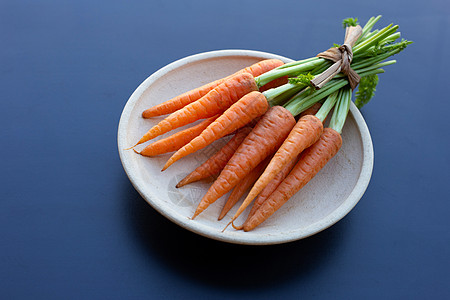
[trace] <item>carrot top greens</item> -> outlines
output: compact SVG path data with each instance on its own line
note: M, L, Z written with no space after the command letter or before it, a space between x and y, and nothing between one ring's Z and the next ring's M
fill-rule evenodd
M257 85L261 86L279 77L289 76L289 83L263 92L271 106L282 105L295 116L311 106L348 85L347 75L340 72L336 74L318 90L311 86L312 80L325 71L334 63L330 60L318 57L314 57L282 65L255 78ZM402 51L413 42L401 38L401 34L397 31L399 26L391 24L379 30L371 30L382 16L377 16L369 19L362 29L361 33L352 50L353 55L350 66L360 77L359 85L356 95L355 103L359 109L369 102L374 95L378 81L377 74L385 72L382 67L395 63L396 60L384 61L388 58ZM344 27L357 26L358 18L348 18L343 20ZM334 47L342 47L336 43Z
M356 18L347 18L345 19L344 19L342 23L344 28L347 27L352 26L356 26L360 23L356 22L359 20Z
M352 93L350 87L345 87L340 90L338 95L337 100L329 126L329 128L335 129L334 130L339 133L342 133L342 129L345 123L346 118L350 107L351 97Z
M178 160L207 146L226 135L237 133L221 150L179 183L177 188L214 174L219 174L199 203L192 217L193 220L210 205L233 189L219 217L219 221L239 199L246 190L252 186L246 197L230 222L237 229L251 230L270 216L316 175L339 150L343 144L341 135L351 104L353 91L357 89L355 103L359 109L369 102L374 95L379 79L377 74L384 73L383 68L397 62L388 58L404 50L411 42L401 38L398 26L391 24L381 29L372 29L382 16L370 18L362 28L355 17L344 19L345 36L342 45L337 44L313 57L285 64L279 59L264 60L224 78L183 94L164 103L160 108L146 110L142 117L149 117L164 113L172 113L148 131L138 143L142 143L180 127L205 118L209 124L200 123L190 128L190 132L180 131L183 139L175 137L180 144L173 143L161 150L167 151L176 150L163 167L162 171ZM265 192L268 186L271 190L264 202L259 202L243 226L236 227L233 223L252 201ZM148 155L163 153L156 147L159 142L167 142L166 138L152 144L154 148ZM333 114L325 129L324 122L329 114ZM287 83L275 88L268 88L279 84L287 78ZM274 79L282 79L268 85ZM275 179L276 186L270 186Z
M359 108L360 108L369 102L374 95L379 80L378 75L374 74L362 78L360 82L358 90L356 93L355 105Z

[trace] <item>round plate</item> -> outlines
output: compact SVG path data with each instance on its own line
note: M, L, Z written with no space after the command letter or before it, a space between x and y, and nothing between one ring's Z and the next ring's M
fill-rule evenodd
M366 124L358 109L352 104L342 135L343 145L339 152L306 186L293 197L278 211L253 231L248 232L238 231L230 227L221 232L239 206L237 204L222 221L216 220L228 195L218 200L194 220L190 219L203 195L212 183L204 182L193 183L179 189L175 188L176 183L193 170L226 143L227 139L222 139L203 149L177 162L165 171L161 172L163 166L172 153L150 158L138 155L132 150L124 150L136 143L144 133L163 118L142 119L141 114L144 110L189 90L230 74L263 59L277 58L290 63L291 59L264 52L244 50L223 50L203 53L184 58L167 65L150 76L136 89L127 102L121 116L118 131L118 147L121 160L126 173L135 188L148 203L163 215L180 226L206 237L230 243L259 245L276 244L297 240L310 236L323 230L334 224L346 215L361 198L367 187L371 176L373 164L373 148L371 138ZM243 221L243 217L239 217L237 224ZM161 137L169 136L172 132Z

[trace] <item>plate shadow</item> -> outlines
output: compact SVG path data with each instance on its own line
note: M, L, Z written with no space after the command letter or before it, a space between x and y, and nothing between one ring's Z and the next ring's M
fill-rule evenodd
M125 221L131 236L144 255L155 256L159 263L163 264L164 268L193 283L238 290L263 289L270 286L288 284L292 280L300 280L327 269L327 262L333 259L338 247L343 244L347 222L341 221L324 231L305 239L284 244L261 246L235 245L210 239L191 232L173 223L153 209L139 194L127 180L122 189L125 209L129 212Z

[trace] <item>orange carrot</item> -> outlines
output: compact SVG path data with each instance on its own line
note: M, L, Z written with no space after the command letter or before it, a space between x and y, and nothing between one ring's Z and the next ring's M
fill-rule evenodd
M193 219L219 198L228 192L243 178L262 161L277 150L289 133L295 124L295 119L289 111L280 106L274 106L267 111L239 147L223 169L219 176L211 186L200 202L192 218Z
M223 82L197 101L189 104L181 109L174 112L149 130L138 142L135 146L145 142L174 129L191 123L201 119L208 118L221 113L230 107L233 103L237 102L240 98L249 93L257 90L257 86L255 80L251 74L247 73L239 73L239 74L231 77L227 80Z
M179 159L207 146L216 140L240 128L249 123L253 119L262 115L267 111L269 105L264 95L260 92L254 91L244 96L238 101L235 103L210 125L198 136L171 156L163 168L163 171Z
M296 157L287 164L282 170L282 171L277 174L261 192L256 198L253 203L252 207L247 217L247 221L250 218L272 193L285 178L289 173L298 161L298 157ZM313 115L317 113L321 106L321 103L317 102L311 107L306 110L300 114L300 117L307 115ZM242 230L245 224L238 226L232 224L236 230Z
M270 160L267 158L256 167L245 177L234 187L217 220L221 220L229 211L239 200L244 194L253 184L259 177Z
M275 178L271 180L269 184L264 188L255 200L249 213L247 217L248 220L265 201L276 189L280 183L284 180L298 161L298 156L292 160L284 167L282 171L277 174ZM237 227L233 225L236 229L243 229L243 226Z
M270 162L264 172L256 182L232 219L232 223L241 214L252 201L288 163L300 154L305 149L309 147L319 139L323 131L323 125L320 119L311 115L305 115L298 121Z
M248 219L244 225L244 231L250 231L267 219L314 177L339 150L342 144L342 138L338 132L330 128L325 128L324 132L316 143L307 149L301 154L298 162L290 173L269 197L259 208L252 217Z
M178 132L166 138L157 141L148 145L140 152L134 151L144 156L154 156L174 151L176 151L191 141L192 139L201 134L201 132L211 124L219 115L217 115L207 119L194 126Z
M242 142L252 129L249 127L243 127L237 131L235 135L231 138L225 146L224 146L206 161L183 179L175 186L178 188L190 183L198 181L202 179L210 177L215 175L219 173L225 166L236 150Z
M145 118L149 118L172 113L195 101L196 101L205 95L220 84L234 75L244 72L249 73L256 77L264 73L284 64L281 60L275 59L266 59L254 64L231 75L221 79L211 82L200 87L184 93L160 104L146 110L141 114ZM275 80L265 85L263 90L277 85L285 83L283 80Z

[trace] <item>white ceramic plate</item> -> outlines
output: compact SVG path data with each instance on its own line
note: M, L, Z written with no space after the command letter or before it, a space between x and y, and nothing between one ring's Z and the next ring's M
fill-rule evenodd
M163 118L143 119L141 114L145 109L169 99L186 91L223 77L263 59L277 58L289 63L293 60L280 56L263 52L244 50L222 50L203 53L184 58L167 65L150 76L136 89L127 102L121 116L118 131L118 149L123 166L132 184L145 200L160 213L180 226L206 237L230 243L259 245L276 244L297 240L310 236L323 230L334 224L342 218L357 204L367 187L371 176L373 164L373 150L371 138L366 124L362 116L353 103L343 131L343 145L338 154L309 183L270 218L254 230L250 232L237 231L230 227L222 233L222 230L238 207L236 207L221 221L216 221L227 196L222 197L201 214L194 220L190 219L199 201L206 192L210 184L206 182L193 183L179 189L175 188L176 183L198 166L227 141L223 139L198 152L182 159L163 172L160 171L171 154L163 155L153 158L143 157L130 150L123 150L135 144L144 133Z

